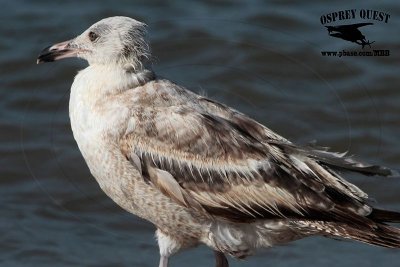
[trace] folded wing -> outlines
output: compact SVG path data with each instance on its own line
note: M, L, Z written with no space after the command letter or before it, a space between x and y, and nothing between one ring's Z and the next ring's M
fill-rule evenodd
M121 152L142 170L143 176L163 193L181 205L192 208L211 216L217 216L234 221L247 221L259 218L283 218L325 220L341 220L352 215L367 216L372 210L365 202L367 195L353 185L345 181L328 168L321 165L312 157L289 142L244 115L212 101L199 97L199 107L193 108L187 105L134 109L129 130L121 140Z

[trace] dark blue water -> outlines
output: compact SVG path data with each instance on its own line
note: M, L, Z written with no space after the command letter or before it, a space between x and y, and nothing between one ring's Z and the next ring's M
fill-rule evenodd
M47 45L72 38L97 21L107 16L120 15L130 16L147 23L155 61L154 69L159 74L234 107L256 119L294 142L305 143L314 140L337 151L347 151L369 162L400 168L400 90L400 38L399 31L400 4L396 1L341 1L330 3L323 1L153 1L21 1L2 1L0 3L0 173L0 267L33 266L158 266L158 250L154 237L154 227L122 210L104 195L90 174L74 142L69 124L68 111L69 89L74 76L85 64L77 60L67 60L53 64L35 65L36 55ZM309 238L285 246L264 251L246 261L230 260L233 266L400 266L400 252L351 242L330 240L322 238ZM391 14L388 24L379 22L361 29L374 42L373 49L390 49L390 57L322 57L321 50L363 50L355 44L331 37L320 23L320 15L334 11L349 8L382 10ZM400 210L400 181L380 178L349 176L350 180L356 183L378 201L377 206ZM205 246L179 254L171 260L171 266L212 266L213 262L212 254Z

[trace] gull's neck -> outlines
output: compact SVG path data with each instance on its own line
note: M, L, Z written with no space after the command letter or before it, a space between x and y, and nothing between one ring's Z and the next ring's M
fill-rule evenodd
M90 132L94 129L98 131L103 128L112 128L117 130L122 128L116 126L123 122L128 113L124 114L127 110L123 104L115 100L114 96L119 95L125 91L141 86L155 79L154 73L146 68L136 72L122 67L117 66L95 65L93 64L78 73L74 80L71 90L69 105L69 110L72 128L75 138L80 146L82 152L84 149L83 144L86 144L87 138L84 133Z
M69 110L72 128L76 140L80 143L84 143L86 139L80 135L81 133L95 129L100 129L103 121L96 116L102 113L101 111L107 110L108 105L112 109L111 101L109 105L107 99L111 99L125 91L141 86L155 79L154 73L150 70L144 69L136 72L130 71L122 67L101 65L91 65L78 73L74 80L71 90L69 105ZM109 128L114 123L119 123L120 120L111 119L102 125ZM123 106L121 106L122 109L117 112L113 112L115 115L122 116Z
M155 79L155 75L153 71L145 68L136 71L133 69L118 65L110 65L94 64L89 66L85 69L79 72L75 79L72 89L77 88L75 89L86 91L85 93L96 95L102 95L117 94L123 91L143 85Z

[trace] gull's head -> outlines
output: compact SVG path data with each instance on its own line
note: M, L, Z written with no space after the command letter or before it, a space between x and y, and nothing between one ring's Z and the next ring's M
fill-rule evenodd
M49 46L42 51L38 57L37 63L50 62L69 57L78 57L87 60L90 65L99 64L105 65L106 64L120 65L123 67L129 66L135 69L142 67L143 62L149 57L150 53L148 44L145 40L146 26L145 24L131 18L118 16L106 18L96 23L90 27L80 35L71 40Z

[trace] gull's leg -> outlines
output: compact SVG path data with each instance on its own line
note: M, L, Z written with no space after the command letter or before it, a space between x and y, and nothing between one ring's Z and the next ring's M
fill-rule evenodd
M169 257L165 256L160 256L160 258L159 267L168 267L168 261Z
M219 251L214 251L216 263L216 267L229 267L229 264L227 259L223 253Z
M181 245L175 240L169 236L165 234L158 229L157 228L156 235L158 241L160 252L160 260L159 267L168 267L168 261L169 257L178 251L181 247Z

